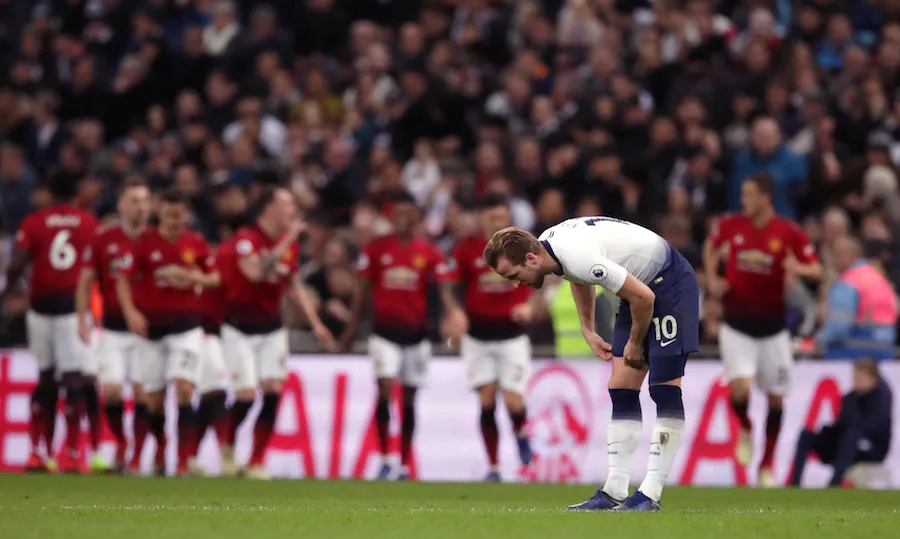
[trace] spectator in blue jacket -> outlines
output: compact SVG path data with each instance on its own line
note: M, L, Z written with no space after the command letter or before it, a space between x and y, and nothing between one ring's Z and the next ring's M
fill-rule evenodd
M752 125L751 142L750 148L746 149L739 153L734 163L731 183L729 187L729 205L732 210L740 210L740 187L745 179L753 174L766 173L772 177L776 185L773 203L778 214L793 219L797 218L795 199L802 191L807 178L807 163L803 158L790 150L782 141L782 134L777 122L771 117L765 116L756 119Z
M833 465L833 474L828 486L840 487L846 473L852 465L861 462L881 463L886 457L891 443L892 431L892 391L880 374L877 362L873 359L861 359L854 364L853 389L843 397L840 415L835 423L824 427L818 432L807 429L802 432L798 440L791 482L792 486L799 486L809 453L815 451L822 463Z

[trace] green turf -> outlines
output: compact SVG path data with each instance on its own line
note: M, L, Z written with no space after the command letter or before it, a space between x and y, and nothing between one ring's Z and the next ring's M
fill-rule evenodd
M223 538L246 539L334 539L338 538L389 539L572 538L583 537L611 539L704 538L728 539L751 538L875 538L896 536L900 523L900 493L848 490L778 490L667 488L663 512L654 514L573 514L561 510L566 504L579 501L592 491L584 486L385 483L292 481L255 482L219 479L144 479L109 477L35 476L0 475L0 538L19 539L200 539Z

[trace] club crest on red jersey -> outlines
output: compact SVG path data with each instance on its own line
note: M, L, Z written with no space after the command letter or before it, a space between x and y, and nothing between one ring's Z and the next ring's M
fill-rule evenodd
M415 255L412 260L413 267L418 270L424 269L427 263L427 261L425 257L421 255Z
M183 262L187 265L193 265L196 261L196 256L193 250L189 249L182 252L182 258Z
M782 245L782 241L777 238L773 238L769 240L769 248L773 253L777 253L781 251Z

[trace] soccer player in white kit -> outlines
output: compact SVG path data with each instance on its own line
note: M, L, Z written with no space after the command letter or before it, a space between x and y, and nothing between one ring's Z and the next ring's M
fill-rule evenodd
M690 264L670 245L654 232L635 224L609 217L588 217L568 220L548 229L538 239L526 231L511 227L495 233L484 250L486 263L504 278L540 289L546 275L556 274L569 281L585 339L597 356L614 364L608 385L612 406L612 419L607 431L608 473L606 484L587 501L567 508L582 511L612 510L625 511L658 511L663 486L674 461L684 428L684 414L681 383L688 354L698 351L699 293L696 277ZM628 497L632 464L642 433L640 388L649 370L649 393L658 408L651 441L647 475L637 491ZM594 285L602 286L622 298L617 316L612 344L605 342L594 330Z

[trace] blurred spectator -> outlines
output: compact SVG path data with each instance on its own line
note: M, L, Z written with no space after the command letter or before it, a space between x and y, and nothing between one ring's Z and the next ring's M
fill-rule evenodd
M886 359L893 357L898 315L898 298L892 287L883 274L864 258L861 244L857 240L845 237L836 240L833 253L835 265L839 275L828 294L828 313L824 326L816 336L816 342L827 358L840 359L851 359L865 356Z
M825 426L817 432L807 429L799 435L790 485L799 486L809 454L814 451L822 463L833 465L833 472L828 486L841 487L846 474L852 465L859 463L882 463L886 457L892 440L892 410L893 406L892 391L880 374L877 361L870 359L860 359L853 366L853 389L842 398L840 413L834 424Z
M2 207L2 228L0 228L4 234L14 234L22 220L31 210L31 195L36 183L35 175L27 166L22 149L8 143L0 147L0 207Z

